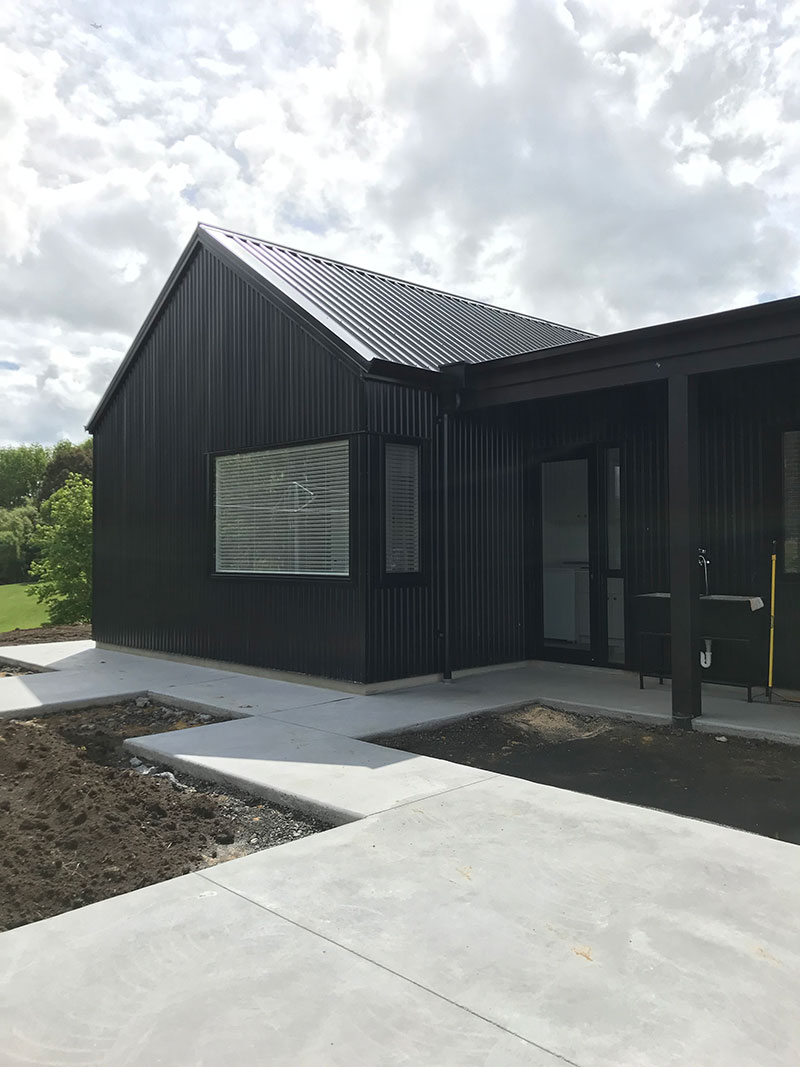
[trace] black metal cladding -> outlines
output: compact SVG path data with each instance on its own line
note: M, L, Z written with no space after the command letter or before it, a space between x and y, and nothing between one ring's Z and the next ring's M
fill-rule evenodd
M441 397L426 387L360 378L358 373L201 246L96 424L94 635L106 643L368 682L436 673L442 665ZM451 643L454 669L525 660L538 654L536 606L540 579L532 526L538 503L532 471L542 456L590 445L620 446L624 471L626 595L669 588L666 408L665 382L451 415ZM233 578L210 575L209 455L218 452L342 436L351 436L352 481L351 579ZM780 433L800 426L800 369L793 365L707 375L700 386L701 539L712 561L711 584L716 592L768 595L770 542L780 531ZM382 572L381 519L382 439L418 440L424 456L423 575L405 581L390 581ZM800 685L800 663L794 635L800 632L800 582L780 580L778 587L776 685Z
M713 375L701 380L699 397L701 441L701 514L703 547L707 549L711 563L709 573L712 592L760 596L769 604L771 543L781 537L781 434L787 429L800 429L800 363ZM800 633L800 582L783 578L779 568L776 595L775 683L781 686L800 687L800 657L797 638Z
M455 668L463 668L530 659L537 655L537 602L540 574L535 553L535 482L531 475L539 458L595 444L619 445L622 452L629 520L625 563L628 588L633 591L664 587L668 576L666 509L666 441L665 398L662 385L536 402L498 411L455 417L453 432L453 602Z
M440 516L438 512L440 461L437 427L438 396L429 390L392 383L366 380L365 384L367 424L370 435L370 499L367 509L370 519L372 551L370 561L371 580L367 604L367 680L374 681L433 674L440 670L439 550L441 546L438 535ZM423 464L421 485L424 498L421 511L422 553L422 573L404 580L394 580L383 572L383 547L380 541L380 516L382 507L381 440L386 438L405 439L421 443Z
M343 679L363 679L365 670L363 521L354 516L350 581L279 578L242 579L210 576L209 453L354 434L361 432L361 381L343 363L201 247L196 254L96 428L95 525L96 523L94 633L99 641L139 648L251 664ZM353 436L351 495L357 501L365 460L362 436Z
M524 436L515 424L493 416L468 416L452 419L452 465L451 488L452 573L453 667L458 669L527 659L525 624Z

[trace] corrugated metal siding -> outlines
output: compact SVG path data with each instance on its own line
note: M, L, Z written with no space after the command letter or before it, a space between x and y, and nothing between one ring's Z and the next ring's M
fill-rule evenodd
M637 592L668 587L668 567L666 463L666 395L662 386L546 401L497 412L456 416L451 421L452 637L454 670L527 659L535 655L538 560L534 559L536 500L532 500L531 470L539 457L551 452L604 442L621 446L625 468L625 494L629 512L626 570L628 591ZM438 635L442 624L441 581L443 567L440 511L431 516L437 579L431 587L375 587L370 594L369 673L372 680L438 672L443 665ZM366 396L370 430L385 434L426 436L430 426L433 433L430 476L435 499L439 499L441 437L435 420L432 395L383 383L368 383Z
M361 523L355 523L353 555L354 577L348 582L285 578L256 580L210 577L210 523L206 453L351 434L361 430L359 380L339 361L202 248L194 259L96 430L95 530L96 534L94 630L98 640L134 647L239 662L344 679L364 678L364 583ZM354 489L361 480L362 448L357 436L354 445Z
M438 510L440 458L436 430L437 396L429 391L385 382L366 381L367 425L372 435L370 493L371 539L375 553L367 611L370 622L367 631L369 680L374 681L431 674L440 670L439 618L440 540L438 533L440 518ZM422 512L423 575L418 583L405 585L386 582L383 573L383 547L380 534L380 514L383 503L381 488L381 439L388 437L410 438L422 442L422 486L425 497Z
M201 226L202 232L222 245L303 306L319 313L320 321L330 319L332 328L343 331L343 339L366 353L367 358L378 358L416 368L433 369L455 362L478 363L521 352L535 351L592 337L588 333L353 266L214 227Z
M433 437L437 408L437 396L429 390L386 382L366 380L365 384L366 392L367 426L370 431L378 434L428 438Z
M629 593L666 587L668 562L666 512L666 415L664 390L657 387L527 404L502 412L456 418L454 426L453 551L454 668L465 668L529 659L537 654L536 635L540 573L536 550L535 525L538 502L531 473L538 459L548 454L600 443L622 447L629 521L625 566Z
M452 445L453 467L452 503L453 663L455 669L526 659L525 594L524 470L525 436L517 430L491 418L470 417L454 420Z
M800 428L800 363L718 375L704 380L700 389L702 537L710 559L709 578L711 592L761 596L768 605L770 588L770 562L772 538L782 538L781 434L784 430ZM800 582L782 577L779 569L776 594L775 682L779 686L800 688ZM765 633L764 662L767 654Z

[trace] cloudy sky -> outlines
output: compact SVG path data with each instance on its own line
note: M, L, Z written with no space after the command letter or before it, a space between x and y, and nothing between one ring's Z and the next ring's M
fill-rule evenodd
M213 222L602 333L781 297L800 292L798 172L800 146L800 3L723 0L394 0L141 1L113 4L74 0L4 0L0 25L0 444L83 436L82 427L198 220Z

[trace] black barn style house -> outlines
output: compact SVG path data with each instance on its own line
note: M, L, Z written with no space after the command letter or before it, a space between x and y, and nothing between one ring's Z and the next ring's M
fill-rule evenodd
M671 675L675 720L687 722L700 713L702 681L766 684L772 553L776 545L775 685L800 688L800 297L601 337L203 224L197 229L88 425L96 443L94 636L101 645L224 662L369 686L543 658Z

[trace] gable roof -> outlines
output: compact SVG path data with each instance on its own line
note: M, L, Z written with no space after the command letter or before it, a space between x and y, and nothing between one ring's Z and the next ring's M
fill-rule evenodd
M200 230L255 271L326 326L368 363L374 358L424 370L435 370L452 363L480 363L523 352L535 351L591 338L592 334L418 284L217 227L201 224Z
M482 363L516 354L534 352L589 339L595 335L449 293L206 224L199 224L85 427L91 433L117 389L199 245L219 252L226 263L251 281L264 280L266 291L279 294L322 327L328 336L343 343L345 353L366 371L375 360L433 372L453 363Z

